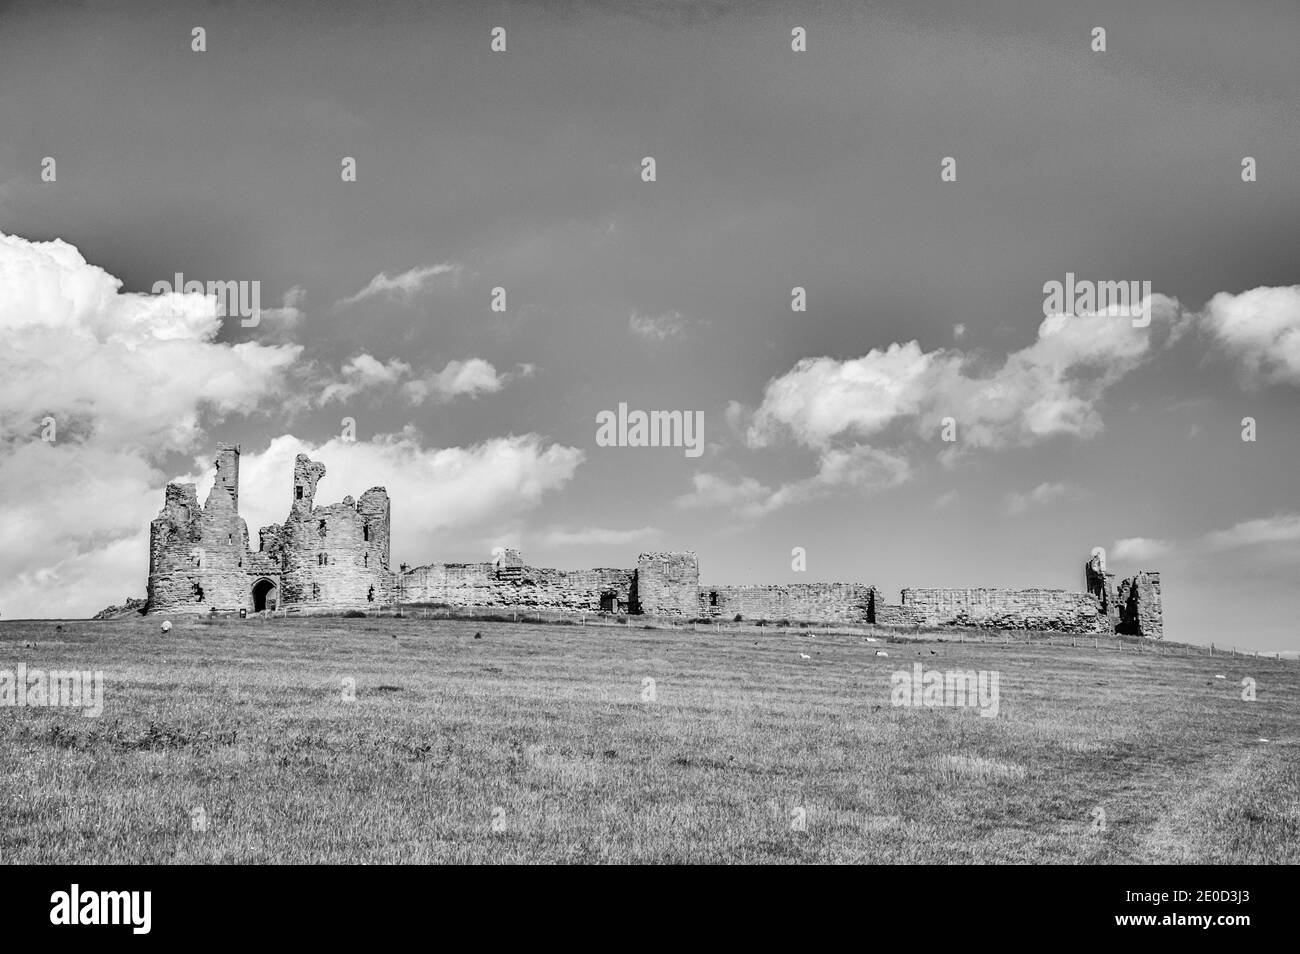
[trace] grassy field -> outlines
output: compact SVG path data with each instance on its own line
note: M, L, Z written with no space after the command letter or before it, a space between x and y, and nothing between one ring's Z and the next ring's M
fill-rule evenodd
M0 667L103 669L106 683L102 718L58 708L0 708L0 863L412 862L1293 863L1300 861L1300 664L1270 660L1166 656L1103 649L943 642L869 643L857 636L722 633L410 619L179 621L167 637L149 620L0 623ZM962 708L892 707L890 674L918 662L929 668L996 671L1001 679L997 717ZM1242 700L1245 677L1256 680L1256 700ZM355 701L345 701L344 680L355 680Z

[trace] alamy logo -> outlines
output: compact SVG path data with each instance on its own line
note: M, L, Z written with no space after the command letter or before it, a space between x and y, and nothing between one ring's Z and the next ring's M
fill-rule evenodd
M260 321L260 281L210 281L205 284L196 280L185 282L182 272L174 274L174 282L162 281L154 282L151 292L156 295L172 293L195 294L217 299L217 316L226 317L240 317L242 327L256 327Z
M1151 320L1151 281L1111 281L1097 282L1076 279L1073 272L1067 272L1066 282L1050 281L1043 285L1044 300L1043 311L1046 318L1061 314L1071 316L1131 317L1134 328L1148 327Z
M999 710L999 687L1000 673L996 671L951 670L947 671L925 670L921 663L915 663L911 671L905 670L894 671L891 678L891 705L898 707L965 707L978 708L981 716L996 717Z
M28 669L26 664L19 664L16 670L0 669L0 707L58 707L80 709L87 718L98 718L103 712L103 696L104 682L103 671L53 670Z
M130 925L136 935L148 934L151 929L151 891L95 891L82 892L75 882L69 892L59 891L50 896L51 905L50 922L55 925Z
M697 458L703 453L703 411L629 411L626 402L619 402L618 411L602 410L596 414L597 429L596 440L598 447L684 447L686 457Z

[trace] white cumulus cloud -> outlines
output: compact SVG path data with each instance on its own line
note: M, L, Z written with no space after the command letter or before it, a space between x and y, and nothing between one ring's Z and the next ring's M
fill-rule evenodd
M87 262L74 247L61 241L35 242L0 234L0 439L10 440L34 434L43 417L52 415L62 436L151 453L187 449L201 433L200 418L206 413L216 416L254 411L283 388L284 372L300 356L301 346L289 344L223 343L216 340L223 319L216 314L217 300L194 294L146 295L120 292L121 281Z
M1220 292L1210 300L1199 317L1200 327L1207 332L1218 347L1236 362L1243 383L1249 387L1271 384L1300 385L1300 284L1286 287L1260 287L1238 294Z
M208 427L226 417L262 410L282 398L286 375L302 352L296 344L227 343L216 340L222 323L214 298L176 293L159 296L121 292L122 281L85 260L75 247L63 241L34 242L0 233L0 487L0 612L5 616L85 615L143 591L147 566L147 524L161 506L164 477L158 463L167 453L189 452L206 439Z
M480 394L499 392L511 378L511 374L502 374L488 361L478 358L471 358L464 361L450 361L443 369L416 380L407 382L405 392L410 401L418 406L428 400L447 401L460 396L476 397ZM524 376L532 371L530 366Z
M362 353L347 361L341 369L341 380L331 382L324 387L317 401L322 405L335 401L346 401L367 390L394 385L412 370L410 365L397 359L392 359L385 364L367 353Z
M893 426L905 426L922 438L936 434L944 417L955 418L959 444L965 447L994 448L1029 445L1055 435L1091 438L1103 429L1098 403L1107 389L1152 356L1157 335L1164 336L1174 324L1178 310L1173 300L1153 295L1153 320L1150 328L1135 328L1125 317L1052 315L1041 322L1035 343L1009 354L998 368L985 369L978 356L949 348L925 352L917 342L895 343L855 359L806 358L767 385L746 437L751 447L767 447L784 433L805 446L822 449L839 440L866 440Z

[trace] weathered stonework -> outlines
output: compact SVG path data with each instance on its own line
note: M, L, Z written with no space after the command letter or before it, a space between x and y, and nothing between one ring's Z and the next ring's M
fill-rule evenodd
M314 501L317 483L326 475L325 466L301 454L295 459L294 492L288 519L277 531L262 530L263 541L270 539L272 550L281 554L284 605L333 610L371 607L394 602L394 580L389 568L390 506L384 487L369 488L357 502L349 495L340 503L317 507Z
M168 485L163 510L151 523L150 568L147 591L150 606L166 607L172 613L207 613L213 608L239 608L246 605L249 592L248 537L246 525L238 514L239 447L222 443L218 448L216 481L201 509L198 504L196 487L192 484Z
M1163 638L1162 602L1159 573L1144 571L1121 581L1117 593L1119 608L1119 622L1117 631L1123 634L1152 638Z
M947 588L910 588L902 590L902 603L919 615L920 625L975 627L998 629L1027 629L1076 633L1112 633L1114 629L1097 600L1089 594L1050 589L1033 589L1017 590L990 588L959 589Z
M316 484L325 474L325 466L299 454L295 464L294 493L287 522L259 529L259 550L250 552L247 525L238 515L239 447L219 444L216 480L203 509L198 508L195 485L168 485L163 510L152 523L148 598L149 612L204 613L215 611L256 611L294 606L322 609L347 609L393 602L394 578L389 568L390 505L384 488L370 488L357 503L347 496L341 504L314 507Z
M874 621L875 587L854 583L815 583L809 584L701 587L698 591L698 616L729 620L739 616L744 620L782 620L866 624Z
M194 484L168 485L162 512L151 523L148 611L174 613L276 609L310 613L370 609L393 604L441 604L453 607L641 615L677 619L813 622L845 625L950 626L1041 630L1074 633L1128 633L1153 638L1163 637L1160 574L1144 571L1116 585L1099 553L1085 565L1085 593L1043 589L903 589L900 604L886 604L874 586L852 582L741 586L701 586L696 553L681 551L642 553L635 567L567 570L528 566L517 548L500 548L489 563L436 563L394 571L390 566L391 505L384 487L372 487L357 500L349 496L340 503L316 506L315 495L326 466L299 454L295 462L290 513L283 524L259 528L257 550L250 550L247 526L238 514L239 447L222 443L218 448L216 481L201 509Z
M587 612L628 612L633 571L620 569L562 570L529 566L513 561L509 563L435 564L415 568L398 575L398 602L445 604L449 606ZM517 557L519 551L506 551Z
M693 618L699 614L699 573L697 555L693 552L666 552L644 553L639 556L631 599L634 612L657 616Z
M1085 591L1097 600L1112 626L1118 625L1120 616L1113 573L1106 570L1104 556L1099 552L1095 552L1085 567Z

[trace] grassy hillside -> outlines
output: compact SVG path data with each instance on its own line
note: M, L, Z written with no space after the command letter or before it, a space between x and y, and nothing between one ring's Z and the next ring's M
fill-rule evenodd
M945 642L873 643L851 636L705 632L400 619L179 622L167 637L149 620L0 623L0 667L103 669L106 711L96 720L65 709L0 707L0 862L728 862L1299 862L1300 858L1300 665L1274 659L1164 656L1127 650ZM929 668L998 672L999 715L989 719L970 709L891 707L890 673L919 661ZM1245 677L1256 680L1256 701L1241 699ZM343 680L355 680L356 701L344 701Z

